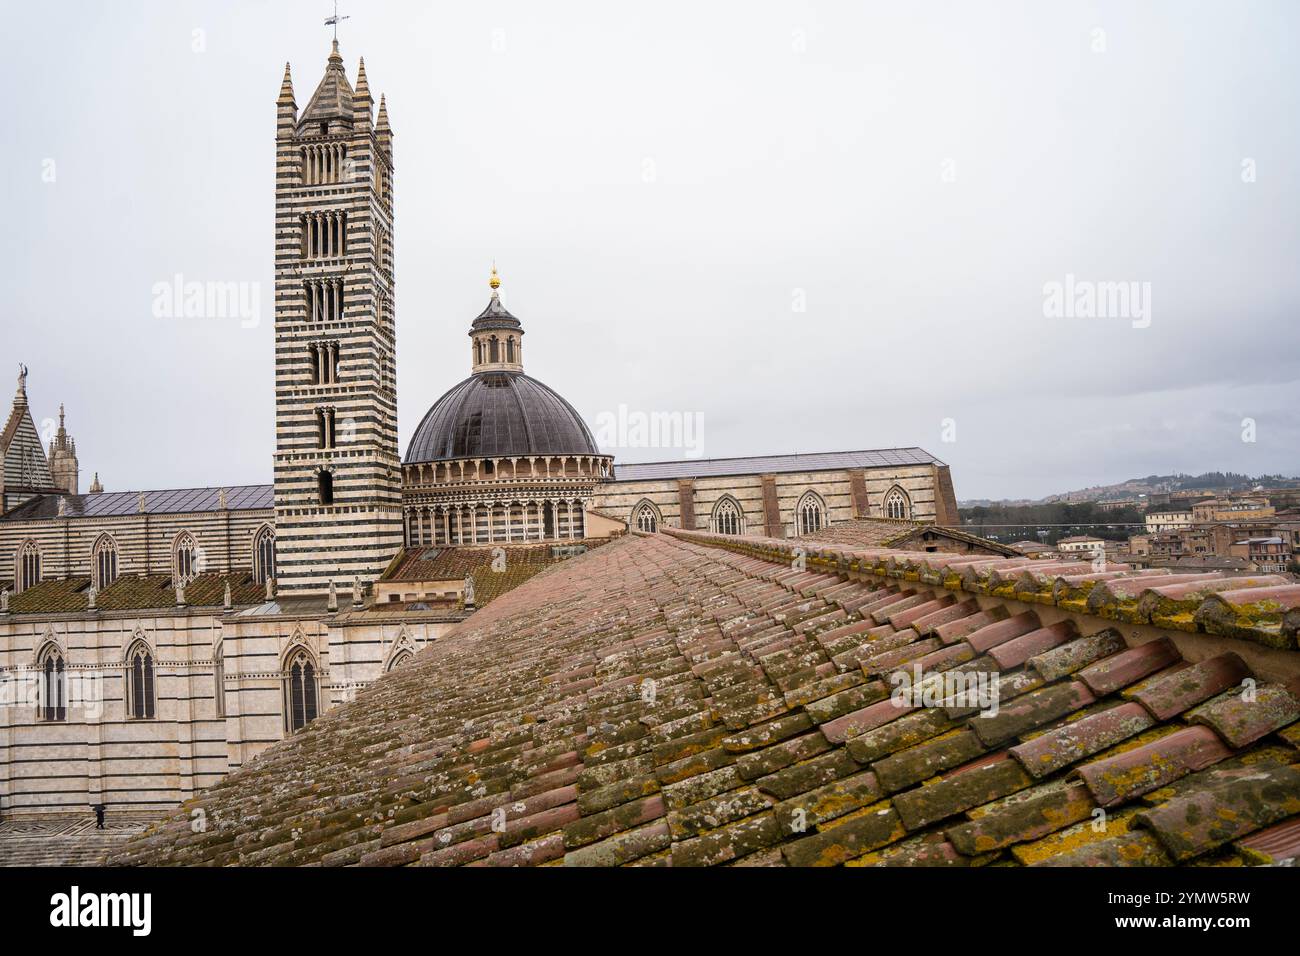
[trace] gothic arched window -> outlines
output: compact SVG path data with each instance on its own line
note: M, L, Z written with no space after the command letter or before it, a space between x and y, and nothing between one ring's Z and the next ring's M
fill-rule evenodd
M911 515L910 501L903 490L896 486L887 493L884 502L885 517L899 519L909 519Z
M154 660L148 645L141 640L132 645L126 659L127 705L127 717L135 719L152 719L155 715L155 685Z
M389 671L395 670L409 663L412 659L413 655L409 650L403 649L395 654L391 660L388 667Z
M199 550L193 537L189 532L183 532L176 540L174 548L173 574L174 580L179 586L184 586L194 579L200 571Z
M490 360L492 363L496 363L500 361L499 357L500 353L499 341L496 336L492 336L489 341L490 343Z
M643 501L635 508L633 516L633 525L636 530L648 533L656 533L659 523L659 514L654 505L648 501Z
M15 573L16 591L20 593L40 583L42 558L39 549L34 541L27 541L18 550L15 562Z
M744 533L744 520L743 511L734 498L726 497L718 502L713 511L712 520L713 529L715 533L730 535L740 535Z
M506 343L507 362L512 363L516 362L516 355L515 340L513 336L507 338Z
M318 717L318 695L316 670L311 657L305 649L300 649L289 659L284 676L286 685L285 693L286 721L286 729L291 733L299 730Z
M824 502L815 492L809 491L800 499L797 508L797 515L798 533L802 536L820 531L825 525L826 521L825 515L826 511Z
M93 583L97 590L103 590L112 584L118 577L118 555L116 543L109 535L105 534L100 537L93 550Z
M39 699L38 713L42 721L65 721L67 717L67 698L65 678L65 666L62 653L57 646L51 643L38 658Z
M276 577L275 533L270 526L264 526L258 532L254 539L252 562L255 581L260 584L265 584L267 580Z

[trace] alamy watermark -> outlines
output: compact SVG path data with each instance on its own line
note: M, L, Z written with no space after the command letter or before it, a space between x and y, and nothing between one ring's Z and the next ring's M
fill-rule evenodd
M57 928L100 927L130 928L135 937L149 936L151 931L151 909L152 897L150 893L103 893L83 892L74 884L67 893L57 893L50 897L51 912L49 919L50 925Z
M1143 329L1151 326L1151 305L1152 291L1150 282L1128 281L1095 281L1078 279L1070 272L1063 281L1047 281L1043 287L1043 315L1048 318L1110 318L1131 320L1133 328Z
M625 404L620 404L615 411L600 412L596 417L596 439L598 447L606 449L626 449L647 448L679 450L686 458L699 458L703 449L703 414L699 412L665 411L633 411Z
M72 715L91 720L98 720L104 713L104 679L100 673L53 673L47 677L43 672L32 670L21 672L0 672L0 708L17 708L35 711L51 706L56 706Z
M188 281L179 272L172 280L155 283L152 288L152 313L156 318L215 319L238 319L242 328L251 329L260 326L261 296L261 284L257 282Z
M979 709L981 717L995 717L999 711L999 675L982 672L952 670L935 673L924 673L919 664L913 664L911 670L900 670L890 675L891 699L898 707L969 707Z

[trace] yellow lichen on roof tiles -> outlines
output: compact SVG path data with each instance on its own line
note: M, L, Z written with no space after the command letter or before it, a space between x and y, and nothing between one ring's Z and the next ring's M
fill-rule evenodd
M959 653L911 625L964 602L894 577L849 578L849 554L830 549L817 568L790 561L790 542L674 533L628 538L556 565L498 598L421 654L201 795L195 805L235 823L203 836L189 834L183 815L125 847L117 862L421 865L601 864L652 865L978 864L1041 861L1119 836L1097 853L1121 863L1152 862L1163 853L1148 833L1122 834L1116 824L1151 801L1138 785L1118 790L1125 805L1075 827L1092 793L1073 773L1179 731L1216 738L1213 727L1185 728L1180 714L1130 738L1093 734L1097 745L1118 741L1083 764L1079 746L1035 779L1003 749L1119 705L1145 713L1102 679L1136 672L1124 640L1080 638L1053 668L1001 671L994 653ZM996 679L1002 716L993 723L943 694L939 706L895 707L885 680L866 682L864 671L892 672L909 660L926 660L929 682L967 669ZM966 605L972 626L1013 618L1007 606L986 602ZM933 554L884 554L890 570L933 568ZM1051 788L1069 784L1068 809L1056 807ZM1023 794L1036 817L1017 817L1013 795ZM961 643L960 616L939 628ZM1221 744L1204 751L1217 761L1229 753ZM960 825L977 821L983 830L962 836ZM1285 746L1274 737L1246 752ZM1193 773L1182 786L1205 788ZM1151 767L1131 771L1145 782Z

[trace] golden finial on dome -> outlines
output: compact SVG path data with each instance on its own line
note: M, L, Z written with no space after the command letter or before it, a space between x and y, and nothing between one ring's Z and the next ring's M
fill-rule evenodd
M491 289L494 291L498 290L501 284L495 263L493 263L489 284Z

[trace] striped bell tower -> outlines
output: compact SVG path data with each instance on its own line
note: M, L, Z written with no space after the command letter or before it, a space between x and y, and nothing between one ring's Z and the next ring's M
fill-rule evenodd
M383 98L375 120L363 59L352 88L335 38L325 74L301 116L298 112L288 65L277 104L275 327L276 369L276 448L274 464L277 586L282 595L325 595L334 581L342 591L351 591L356 577L367 587L379 577L402 545L401 479L396 416L392 135Z

